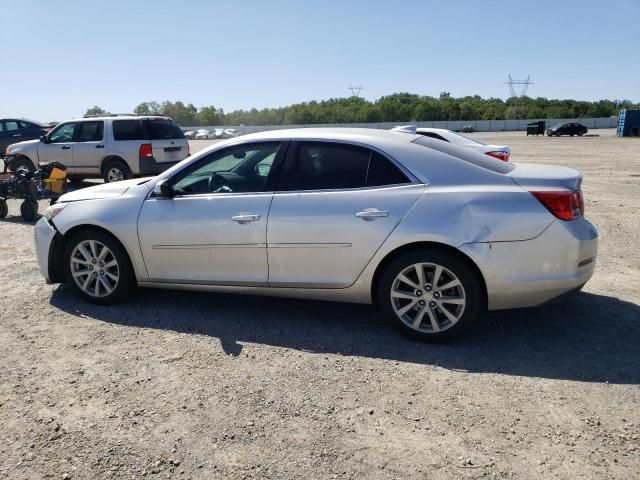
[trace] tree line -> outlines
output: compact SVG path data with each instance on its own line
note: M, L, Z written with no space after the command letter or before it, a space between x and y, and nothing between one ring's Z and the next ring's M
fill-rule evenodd
M586 101L522 97L518 103L516 98L504 100L497 98L483 98L478 95L454 98L447 92L442 92L439 97L423 96L407 93L398 93L370 101L360 97L334 98L328 100L299 103L284 107L232 111L228 113L213 106L196 107L190 103L165 101L160 103L154 101L144 102L135 107L134 113L169 116L182 126L247 125L279 125L394 122L408 122L458 120L500 120L511 118L512 108L517 101L519 106L516 118L536 119L541 118L579 118L606 117L617 114L622 108L640 108L640 104L627 100L610 100ZM87 110L86 115L96 115L109 113L96 106Z

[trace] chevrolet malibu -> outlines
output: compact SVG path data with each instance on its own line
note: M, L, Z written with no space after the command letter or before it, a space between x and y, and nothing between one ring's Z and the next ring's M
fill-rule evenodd
M440 340L460 334L471 327L483 311L536 306L568 292L579 290L593 274L597 248L597 230L584 218L580 172L557 166L507 163L468 149L413 133L366 129L303 129L266 132L230 139L199 152L154 178L130 180L83 189L62 196L35 226L38 263L47 282L68 282L83 299L102 305L124 300L137 286L255 294L374 304L403 332L421 340Z

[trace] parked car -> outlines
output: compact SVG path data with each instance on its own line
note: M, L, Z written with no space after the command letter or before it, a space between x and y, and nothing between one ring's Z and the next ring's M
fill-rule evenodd
M239 131L236 129L230 128L228 129L224 129L223 132L223 138L230 138L235 137L239 135Z
M0 120L0 154L4 154L8 146L15 143L27 140L37 139L49 132L52 128L31 120L19 119L5 118Z
M224 129L220 128L216 128L213 132L214 132L214 138L225 138L225 133Z
M475 133L477 130L471 125L465 125L461 128L461 132L464 133Z
M445 129L416 127L411 125L409 126L396 127L392 130L414 133L457 145L472 149L503 161L508 161L511 153L511 147L498 145L487 145L475 140L456 133L450 130Z
M194 138L197 139L208 139L215 138L214 133L206 129L200 129L196 131Z
M35 171L39 163L58 162L66 166L68 175L74 179L101 177L107 182L123 180L136 176L158 174L190 155L188 142L180 129L170 118L158 116L111 115L107 116L82 118L62 122L38 140L32 140L13 144L7 148L5 160L13 172L21 170Z
M376 304L399 330L422 340L439 340L464 332L483 311L535 306L582 287L593 274L597 249L597 230L583 215L580 172L566 167L536 164L510 164L456 145L447 144L448 155L430 147L444 142L419 135L373 129L311 128L263 132L217 143L153 178L85 188L62 196L35 226L36 250L40 270L48 282L68 282L83 299L102 305L124 300L139 286L244 293Z
M183 131L185 138L190 139L194 139L196 134L196 131L193 130Z
M587 129L584 125L577 123L569 122L571 123L561 123L547 129L546 132L548 136L558 136L567 135L572 136L576 135L581 136L587 133Z

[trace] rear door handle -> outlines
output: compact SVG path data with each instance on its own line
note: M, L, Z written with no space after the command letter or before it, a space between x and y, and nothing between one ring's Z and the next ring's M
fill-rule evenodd
M20 137L23 135L19 134L13 134L12 137Z
M66 150L71 149L71 146L67 145L63 145L61 148L61 149Z
M260 220L260 215L254 214L237 214L239 215L232 216L231 219L241 224Z
M377 218L388 217L390 212L379 210L374 208L370 208L359 212L355 214L356 217L361 218L365 220L371 220Z
M94 147L96 148L104 148L104 145L103 144L99 144Z

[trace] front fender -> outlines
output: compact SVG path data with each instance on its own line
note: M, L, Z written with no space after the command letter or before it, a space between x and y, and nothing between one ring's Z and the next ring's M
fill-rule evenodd
M116 198L76 201L78 202L68 202L66 206L52 221L58 231L64 236L68 233L84 227L97 227L105 230L114 236L123 246L129 255L136 277L140 281L146 280L148 276L144 263L138 239L137 226L138 215L145 197L131 194L126 194Z

